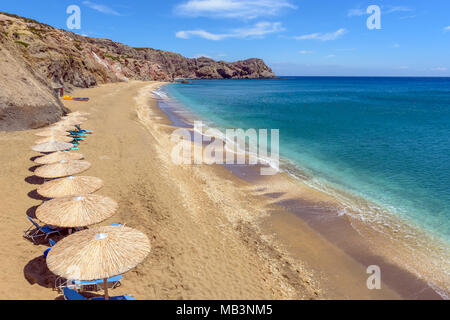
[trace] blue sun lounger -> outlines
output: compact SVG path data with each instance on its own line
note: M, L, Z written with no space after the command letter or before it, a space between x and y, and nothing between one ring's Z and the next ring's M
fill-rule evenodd
M64 296L65 300L104 300L104 297L96 297L89 299L88 299L76 291L72 289L68 288L64 288ZM124 296L119 296L111 297L108 299L113 300L134 300L136 299L132 296L128 295L122 295Z
M75 126L80 132L89 133L87 134L91 134L94 132L90 130L86 130L80 129L82 128L78 125L75 125Z
M83 289L89 286L95 287L95 290L102 290L104 281L103 279L98 280L86 281L77 280L73 280L69 283L66 279L59 277L55 280L55 288L60 291L66 288L70 288L74 287L79 289ZM122 279L122 275L116 275L118 276L111 277L107 279L108 285L111 285L110 289L113 289L120 285L120 280Z
M86 133L77 131L69 131L70 135L79 137L83 137L86 136Z
M109 297L110 300L135 300L135 297L128 295L121 295L123 296L119 296ZM91 298L90 300L105 300L104 297L93 297L95 298Z
M43 255L45 259L46 258L48 254L51 249L51 247L55 245L57 243L54 240L50 239L49 240L50 248L48 248L44 251Z
M44 236L46 237L43 239L47 239L49 235L56 234L62 235L61 234L61 230L62 232L63 228L57 228L53 229L49 226L41 226L32 219L34 218L28 217L28 219L32 222L32 226L29 227L24 233L24 237L28 239L31 239L34 243L35 239Z
M98 291L99 290L103 289L103 286L104 280L102 279L98 280L86 281L75 280L74 279L73 284L78 287L89 286L96 286ZM118 276L111 277L107 279L107 284L112 284L111 289L113 289L119 285L122 278L122 275L116 275Z

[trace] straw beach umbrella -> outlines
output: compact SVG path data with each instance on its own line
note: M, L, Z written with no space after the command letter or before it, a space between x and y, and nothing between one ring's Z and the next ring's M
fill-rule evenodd
M67 135L69 133L63 128L58 128L50 127L49 129L39 132L35 133L36 136L44 137L59 136L63 135Z
M61 123L70 123L75 124L89 120L87 118L78 116L65 116L67 117L62 117Z
M63 135L59 135L61 136L56 136L44 137L34 142L37 144L42 144L48 142L60 141L63 142L69 142L73 141L73 138Z
M135 267L144 260L149 253L151 248L149 238L141 232L131 228L123 226L118 227L110 226L96 227L73 234L59 241L50 251L46 260L49 270L58 275L67 279L76 280L88 281L104 279L105 300L109 299L106 279L110 277L125 273Z
M63 160L80 160L84 158L84 155L79 153L75 153L62 151L58 151L51 154L40 157L34 160L35 163L40 164L50 164L62 161Z
M73 112L69 113L65 116L74 117L80 116L82 117L89 116L90 114L90 113L78 111Z
M78 160L62 160L55 163L45 165L36 169L34 173L36 176L44 178L57 178L69 176L83 172L89 169L91 165L88 161Z
M118 205L116 201L108 197L104 196L89 194L91 195L81 195L59 198L47 201L40 205L36 210L36 217L41 221L47 224L62 227L68 228L83 227L98 223L110 217L116 212Z
M44 153L48 152L52 152L66 150L71 149L74 145L70 143L58 141L50 141L52 142L48 142L36 145L32 147L32 150L38 152Z
M50 128L51 130L66 131L71 131L76 130L76 128L73 123L66 123L60 122L62 123L57 123L53 124Z
M77 195L82 194L89 194L93 193L97 191L104 186L103 182L100 178L87 176L68 176L70 177L50 181L45 183L36 190L41 195L47 198L58 198Z

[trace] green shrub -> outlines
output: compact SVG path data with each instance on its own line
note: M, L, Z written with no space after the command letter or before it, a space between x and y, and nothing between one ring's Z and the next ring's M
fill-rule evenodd
M119 57L113 56L109 54L105 53L107 54L104 54L104 56L118 62L120 62L120 58Z
M26 48L30 45L29 44L25 42L16 40L15 42L22 45Z

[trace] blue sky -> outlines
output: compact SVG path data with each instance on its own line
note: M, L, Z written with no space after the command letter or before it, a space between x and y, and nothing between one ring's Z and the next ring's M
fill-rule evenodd
M262 58L279 75L325 75L450 76L450 0L391 0L387 1L373 0L369 1L331 0L175 0L161 1L151 0L143 1L95 0L87 1L46 0L34 1L24 0L6 1L0 2L0 10L32 18L59 28L67 29L66 22L68 15L65 10L70 4L78 5L81 10L81 29L71 31L88 36L112 39L136 47L148 47L177 52L188 57L206 56L216 59L231 61L253 57ZM369 5L378 5L381 9L381 29L369 30L365 23L370 15L365 12Z

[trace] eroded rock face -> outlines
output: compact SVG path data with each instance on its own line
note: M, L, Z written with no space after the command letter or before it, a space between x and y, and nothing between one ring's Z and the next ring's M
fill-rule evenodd
M0 34L0 131L7 131L20 130L45 126L56 121L64 114L68 111L62 104L50 86L47 80L40 75L35 73L32 68L22 56L20 51L6 40L4 34Z
M11 130L31 128L55 121L64 113L63 106L53 92L53 86L61 86L70 91L75 87L85 88L108 82L126 81L130 79L149 81L151 80L170 81L180 78L271 78L275 76L270 68L260 59L251 59L229 63L205 58L186 58L176 53L147 48L134 48L110 40L85 37L46 25L33 20L5 13L0 13L0 81L0 130Z

